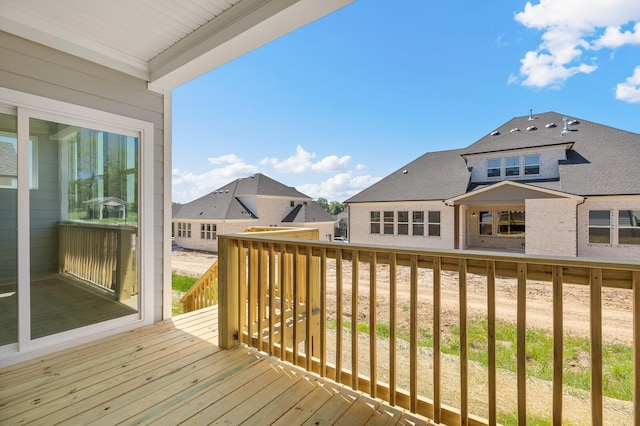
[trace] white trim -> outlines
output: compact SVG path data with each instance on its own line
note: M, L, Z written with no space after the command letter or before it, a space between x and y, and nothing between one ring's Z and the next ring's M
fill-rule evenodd
M164 211L163 220L163 259L162 270L163 274L162 293L162 301L163 305L162 314L163 319L171 318L172 314L171 260L171 252L172 248L171 243L172 213L172 172L171 168L172 162L172 91L168 91L164 95L164 113L163 122L164 130L163 181L164 185L163 190L163 207Z
M138 189L139 211L139 278L140 306L137 314L99 323L34 340L30 337L30 218L28 214L18 215L18 308L19 326L17 351L7 352L7 348L3 346L0 356L0 365L21 361L31 356L33 352L44 353L70 346L69 342L85 342L103 336L153 323L154 317L154 233L154 144L154 128L152 123L136 119L0 87L0 103L17 106L18 123L18 212L29 211L29 160L28 151L19 147L28 146L29 134L29 118L36 118L122 134L139 138L139 185ZM10 348L16 345L6 345Z

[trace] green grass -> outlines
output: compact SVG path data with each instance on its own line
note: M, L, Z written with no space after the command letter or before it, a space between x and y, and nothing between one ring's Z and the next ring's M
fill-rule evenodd
M604 343L603 348L603 392L605 396L625 401L631 401L633 393L633 383L631 379L633 371L633 347L609 343ZM565 336L563 352L564 363L563 384L567 386L590 391L590 371L588 361L590 357L590 339ZM553 374L553 341L551 333L536 329L527 329L526 336L527 376L552 382ZM496 326L496 364L499 369L516 372L517 360L517 328L512 324L498 322ZM488 363L488 327L486 321L473 320L468 323L467 330L469 359L486 367ZM459 356L459 325L451 325L441 343L442 353ZM433 337L429 329L418 329L418 347L433 347ZM378 323L376 333L379 338L388 339L390 334L389 324ZM367 323L358 323L358 332L369 334L370 327ZM397 337L409 342L409 333L405 330L397 330ZM328 323L328 329L336 329L336 319ZM352 324L348 322L343 322L344 328L351 330ZM549 424L545 422L533 424Z
M172 273L172 289L177 291L186 292L189 290L198 279L198 278L187 276L179 275L175 273Z

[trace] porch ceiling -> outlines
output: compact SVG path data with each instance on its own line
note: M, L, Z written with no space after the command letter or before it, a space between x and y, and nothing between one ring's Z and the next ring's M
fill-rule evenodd
M353 1L349 0L215 0L109 0L66 0L62 3L48 0L0 0L0 30L5 31L50 47L146 80L153 90L161 91L173 88L333 11Z

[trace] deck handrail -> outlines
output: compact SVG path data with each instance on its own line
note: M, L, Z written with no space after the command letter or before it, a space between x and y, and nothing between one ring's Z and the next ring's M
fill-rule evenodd
M640 328L638 317L640 302L640 265L636 262L611 262L594 259L581 259L517 254L452 250L428 250L354 244L345 245L318 241L305 241L244 234L220 236L220 258L219 346L225 348L244 343L329 378L431 418L437 423L480 425L497 423L496 384L496 277L509 277L516 283L517 299L517 373L517 416L520 424L525 424L527 417L526 293L528 280L546 281L551 285L553 297L553 351L552 408L554 425L562 423L563 399L563 353L562 292L564 284L581 284L590 286L590 325L591 417L593 424L601 424L603 419L602 288L629 289L633 299L634 389L632 400L635 425L640 421L638 410L640 375ZM409 340L410 374L408 390L396 385L395 348L396 324L390 320L389 383L378 381L375 367L368 375L360 373L358 354L362 339L357 332L351 333L351 345L347 349L342 346L343 318L343 293L350 290L361 297L351 297L351 313L359 312L362 295L357 288L361 278L359 267L364 264L376 272L382 264L390 270L389 285L392 293L391 316L396 312L393 296L396 291L395 270L402 266L410 268L411 293L409 306L410 326ZM469 375L467 286L470 273L482 276L487 285L488 419L469 411ZM446 406L441 397L443 371L440 333L441 277L445 270L457 274L459 291L460 389L460 409ZM425 270L433 276L433 356L433 394L428 398L418 393L417 381L418 369L418 275ZM335 262L337 302L336 359L330 361L327 356L327 264ZM376 274L370 273L370 291L365 306L370 311L368 348L371 366L377 366L376 345ZM344 262L352 262L351 279L343 277ZM343 354L350 354L351 370L343 367ZM300 293L310 295L309 303L299 298Z
M218 261L216 260L208 269L192 286L185 294L180 301L183 307L183 313L186 313L212 306L218 303Z

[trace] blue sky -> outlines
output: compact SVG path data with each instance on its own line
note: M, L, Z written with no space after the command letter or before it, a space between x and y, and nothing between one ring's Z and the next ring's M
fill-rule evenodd
M636 0L575 0L434 2L422 0L360 0L174 90L173 99L173 202L188 202L235 179L261 172L314 198L343 201L426 152L459 148L469 145L513 117L550 111L640 133L640 2Z

